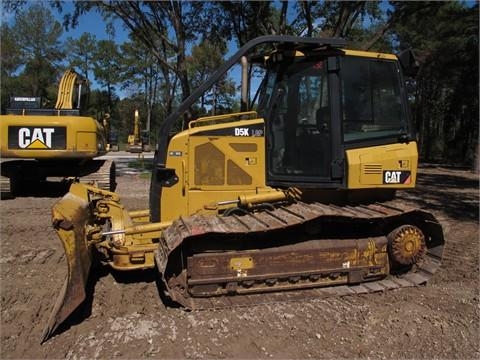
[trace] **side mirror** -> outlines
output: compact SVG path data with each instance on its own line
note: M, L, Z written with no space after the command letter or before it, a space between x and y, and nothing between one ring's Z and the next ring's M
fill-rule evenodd
M170 187L178 183L179 179L177 175L175 173L175 169L163 168L165 167L157 165L154 169L155 173L154 179L163 187Z
M413 52L412 49L406 49L399 53L397 56L401 65L404 75L412 77L414 77L417 75L419 68L419 64L415 57Z

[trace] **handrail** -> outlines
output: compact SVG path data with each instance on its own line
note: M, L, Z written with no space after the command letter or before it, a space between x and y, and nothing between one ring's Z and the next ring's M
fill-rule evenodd
M176 120L181 116L200 98L202 94L214 84L234 65L246 54L255 47L267 43L290 45L294 48L302 46L305 47L309 46L316 47L325 45L339 47L346 45L346 40L339 38L315 38L301 37L286 35L268 35L258 37L248 42L239 49L232 57L219 67L215 73L185 99L165 120L162 124L159 130L157 150L154 161L155 164L161 167L165 166L167 154L168 140L170 136L170 132Z
M249 120L254 119L258 116L256 111L247 111L249 112L244 112L218 115L202 117L190 122L189 125L189 129L191 129L198 126L202 126L207 125L203 123L213 124L219 123L223 120L229 120L223 122L231 122L239 120Z

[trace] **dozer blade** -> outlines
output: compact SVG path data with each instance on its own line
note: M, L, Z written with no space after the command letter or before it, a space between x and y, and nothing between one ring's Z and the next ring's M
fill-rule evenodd
M68 273L65 281L49 319L47 326L43 333L42 342L46 341L54 332L58 327L86 298L86 291L85 289L92 261L90 249L87 243L86 234L86 227L89 216L88 200L88 196L86 188L79 184L73 184L69 192L59 201L55 205L52 210L52 219L53 225L63 245L68 267Z

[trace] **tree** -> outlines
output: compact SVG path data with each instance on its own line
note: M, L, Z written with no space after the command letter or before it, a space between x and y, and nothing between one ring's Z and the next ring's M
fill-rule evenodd
M478 34L479 30L478 3L470 7L458 2L431 3L429 7L419 8L411 16L400 19L394 28L401 48L412 47L416 52L420 68L415 84L413 111L414 119L420 138L419 144L422 157L428 161L452 161L463 164L471 164L478 141L478 80ZM423 25L420 30L417 25L420 20ZM402 5L404 13L409 11Z
M9 32L8 27L2 28L7 30L7 36L2 45L2 55L11 51L22 65L14 68L10 67L11 75L15 74L21 81L15 84L19 87L14 90L17 95L21 92L26 95L43 97L53 102L57 80L63 55L60 37L63 31L60 23L55 20L50 10L41 3L35 3L22 12L17 12L14 18L14 22ZM8 66L7 62L2 62L4 64Z
M95 35L88 33L83 33L78 39L74 39L69 37L66 42L67 54L67 58L70 64L70 66L74 67L79 68L87 80L89 80L89 72L93 70L94 64L94 57L95 51L97 47L97 41Z
M192 55L188 59L190 76L193 88L199 86L211 76L223 62L224 56L227 50L225 43L213 43L206 39L198 45L192 48ZM199 109L202 113L206 112L207 106L210 110L210 114L215 115L220 110L231 110L232 98L235 94L235 87L233 81L225 77L212 87L213 88L206 92L200 100Z
M196 33L200 28L197 19L203 8L203 2L188 2L170 1L166 2L104 1L95 1L91 2L75 2L75 13L70 18L72 24L78 21L78 17L82 14L93 9L97 9L106 17L117 16L131 32L132 36L138 39L156 58L166 71L172 71L178 77L182 91L182 97L186 98L190 93L190 87L186 65L186 59L187 43L195 38ZM176 61L172 63L165 55L175 54Z
M164 114L167 108L171 109L174 93L163 93L161 101L157 98L160 91L160 85L162 81L168 83L171 78L162 78L162 70L154 56L146 49L144 45L134 38L130 41L121 45L122 56L121 61L123 88L133 89L133 96L141 95L141 103L145 105L145 110L142 114L146 115L145 129L150 132L152 128L152 119L155 124L159 118L153 115L157 103ZM168 87L173 90L175 87ZM140 104L135 105L138 108Z
M1 108L4 109L8 106L10 96L15 94L15 90L19 85L15 75L22 61L21 52L15 41L11 28L4 22L1 26L0 47L2 51L2 56L0 57L1 85Z
M274 9L271 1L230 1L215 3L216 7L212 7L214 22L217 26L212 29L229 39L234 38L240 47L250 40L258 36L270 34L277 32L274 26ZM285 24L282 24L278 27L280 28Z
M96 79L102 87L105 87L107 92L109 101L108 104L108 112L112 112L113 108L113 100L116 95L114 87L120 80L120 71L119 62L120 56L117 45L112 40L101 40L97 42L97 47L93 55L93 71Z

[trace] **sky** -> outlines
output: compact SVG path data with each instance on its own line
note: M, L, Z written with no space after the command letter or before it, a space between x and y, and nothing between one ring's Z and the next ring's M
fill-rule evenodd
M108 40L109 36L106 30L106 24L101 15L94 11L90 11L80 17L78 26L74 28L69 28L69 30L64 32L62 36L62 41L69 37L78 38L85 32L90 33L96 36L97 40ZM114 21L115 36L113 40L117 43L120 44L126 41L128 37L128 32L123 27L120 21ZM74 6L73 2L66 2L62 7L62 13L54 10L53 14L59 22L63 24L63 16L67 13L73 12Z
M82 34L89 33L95 36L97 40L109 40L110 37L106 30L106 24L101 15L94 11L91 11L79 17L78 25L74 28L70 28L62 34L61 40L64 41L70 37L76 39L80 38ZM116 20L114 24L115 35L113 39L117 44L121 44L128 40L128 32L123 27L120 21ZM62 7L62 12L52 10L53 14L59 22L63 24L63 16L67 13L72 13L74 7L73 2L66 2ZM127 93L118 88L116 92L119 97L122 98L127 97ZM100 88L100 86L94 78L91 82L91 88Z
M69 28L67 32L65 28L60 40L64 41L69 37L76 39L80 37L84 33L89 33L95 36L97 40L109 40L110 38L106 28L106 24L101 15L95 11L91 11L79 17L78 25L74 28ZM128 40L128 31L124 29L122 22L120 20L116 20L113 24L114 25L115 35L113 39L117 44L121 44ZM56 19L56 20L62 24L64 15L68 13L73 13L74 7L73 1L67 1L62 4L62 12L51 8L52 14ZM229 50L226 56L226 58L234 54L237 49L235 42L231 41L229 45ZM13 22L14 18L13 14L1 14L2 20L9 23ZM121 98L128 96L127 92L121 90L118 86L116 93ZM93 88L100 88L99 84L93 79L91 86ZM240 73L238 70L238 74L231 74L235 79L236 83L240 77ZM256 83L254 87L259 86ZM27 0L31 2L33 0Z
M107 40L108 36L106 29L105 23L101 16L93 11L79 17L79 25L75 28L71 28L63 33L62 40L64 40L69 37L77 38L81 36L84 32L88 32L94 34L98 40ZM65 1L62 5L62 12L50 8L54 17L63 25L63 17L66 13L73 12L74 6L73 1ZM120 21L116 21L114 25L116 33L114 40L118 43L124 42L127 38L128 33L122 28ZM1 22L5 22L11 24L14 20L15 13L10 13L2 12L0 18ZM28 0L27 4L35 2L31 0ZM47 0L42 2L47 3Z
M97 40L108 40L109 36L106 30L106 24L102 17L95 10L81 16L77 27L68 29L68 31L64 30L60 40L64 41L69 37L76 39L80 37L84 33L94 34ZM62 12L50 8L47 4L47 8L51 9L53 15L59 23L63 24L63 18L66 13L73 13L74 5L73 1L65 1L62 5ZM128 40L128 32L123 27L120 21L118 20L114 22L115 36L113 39L118 45ZM15 14L2 12L0 16L0 22L4 22L11 25L14 21ZM94 79L91 85L93 88L101 88ZM125 94L119 90L118 94L121 98L125 96ZM29 4L36 0L27 0Z
M106 30L106 24L101 15L94 11L90 11L79 18L78 26L74 28L69 28L69 30L64 32L61 39L65 40L70 37L74 38L78 38L85 32L95 35L97 40L109 40L109 35ZM121 21L117 19L114 23L115 35L113 39L117 44L121 44L128 40L128 31L124 29ZM73 12L74 7L73 2L68 2L63 5L62 12L54 10L52 12L56 19L61 23L63 23L63 17L66 13ZM227 59L235 53L237 49L234 41L231 41L228 46L229 50L226 56ZM234 78L235 82L239 83L240 75L240 70L238 69L229 75ZM117 94L121 99L129 95L126 92L117 88ZM259 86L259 79L252 79L252 88L255 89ZM91 86L94 88L99 88L98 84L94 79Z

